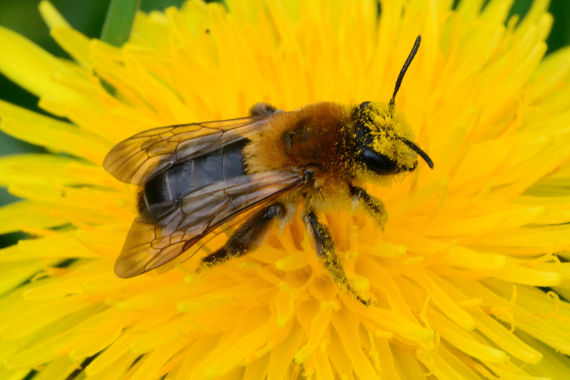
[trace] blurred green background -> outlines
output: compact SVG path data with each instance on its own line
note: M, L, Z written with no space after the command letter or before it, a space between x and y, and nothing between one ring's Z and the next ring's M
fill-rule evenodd
M0 0L0 24L25 36L56 56L67 57L66 53L56 45L50 37L48 29L41 18L38 9L39 0ZM51 2L71 25L82 33L91 38L99 37L101 32L110 0L51 0ZM551 0L550 11L554 16L555 20L552 32L548 40L549 51L553 51L563 46L570 44L570 0ZM0 74L0 99L40 112L37 106L37 97L28 93L17 86ZM30 145L0 133L0 155L4 155L25 152L41 152L43 148ZM184 0L141 0L141 10L146 12L156 9L162 10L171 5L179 6ZM531 6L532 0L516 0L511 12L523 16ZM0 247L4 247L14 243L21 236L17 234L0 235ZM17 200L8 193L6 189L0 188L0 206ZM3 50L1 54L10 54Z

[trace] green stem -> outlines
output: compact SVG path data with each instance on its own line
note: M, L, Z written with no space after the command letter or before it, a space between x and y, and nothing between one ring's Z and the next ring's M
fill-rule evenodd
M106 17L101 36L101 40L106 42L114 46L120 47L129 39L134 19L139 8L141 0L111 0L111 2Z

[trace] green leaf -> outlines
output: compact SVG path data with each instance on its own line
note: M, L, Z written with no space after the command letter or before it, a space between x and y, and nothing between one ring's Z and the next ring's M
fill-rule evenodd
M134 20L135 17L140 5L140 0L111 0L110 4L102 31L101 40L118 47L122 46L129 38Z
M180 8L184 1L182 0L142 0L141 9L145 12L149 12L155 10L162 11L171 6L174 6Z
M548 52L552 52L562 47L570 45L570 7L568 7L568 0L552 0L550 4L549 11L554 17L554 22L552 30L547 40Z

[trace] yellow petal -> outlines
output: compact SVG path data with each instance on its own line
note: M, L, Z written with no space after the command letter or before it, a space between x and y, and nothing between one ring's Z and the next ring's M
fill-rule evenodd
M13 136L37 145L38 144L59 152L66 152L78 157L81 157L100 164L103 160L104 156L110 148L110 144L98 137L84 131L70 124L46 117L2 101L0 101L0 116L2 116L0 127L3 131Z
M40 97L52 97L58 99L67 100L74 103L81 102L89 102L83 96L65 86L60 84L55 80L54 75L58 73L74 76L63 62L49 54L33 43L20 35L5 28L0 28L0 39L4 48L13 53L10 55L3 55L0 59L0 71L9 78L28 91ZM13 57L18 57L18 59L13 59Z
M0 208L0 233L6 233L30 229L55 227L66 223L66 219L54 212L52 207L44 203L29 201L20 201ZM3 254L0 254L1 261L5 258Z

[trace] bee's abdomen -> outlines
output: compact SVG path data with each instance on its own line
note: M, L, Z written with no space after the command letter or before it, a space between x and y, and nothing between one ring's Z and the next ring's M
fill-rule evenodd
M162 172L144 184L139 195L139 213L147 217L156 218L172 210L176 202L191 192L215 182L225 180L244 175L245 171L242 150L248 141L244 139L202 156L179 163Z

